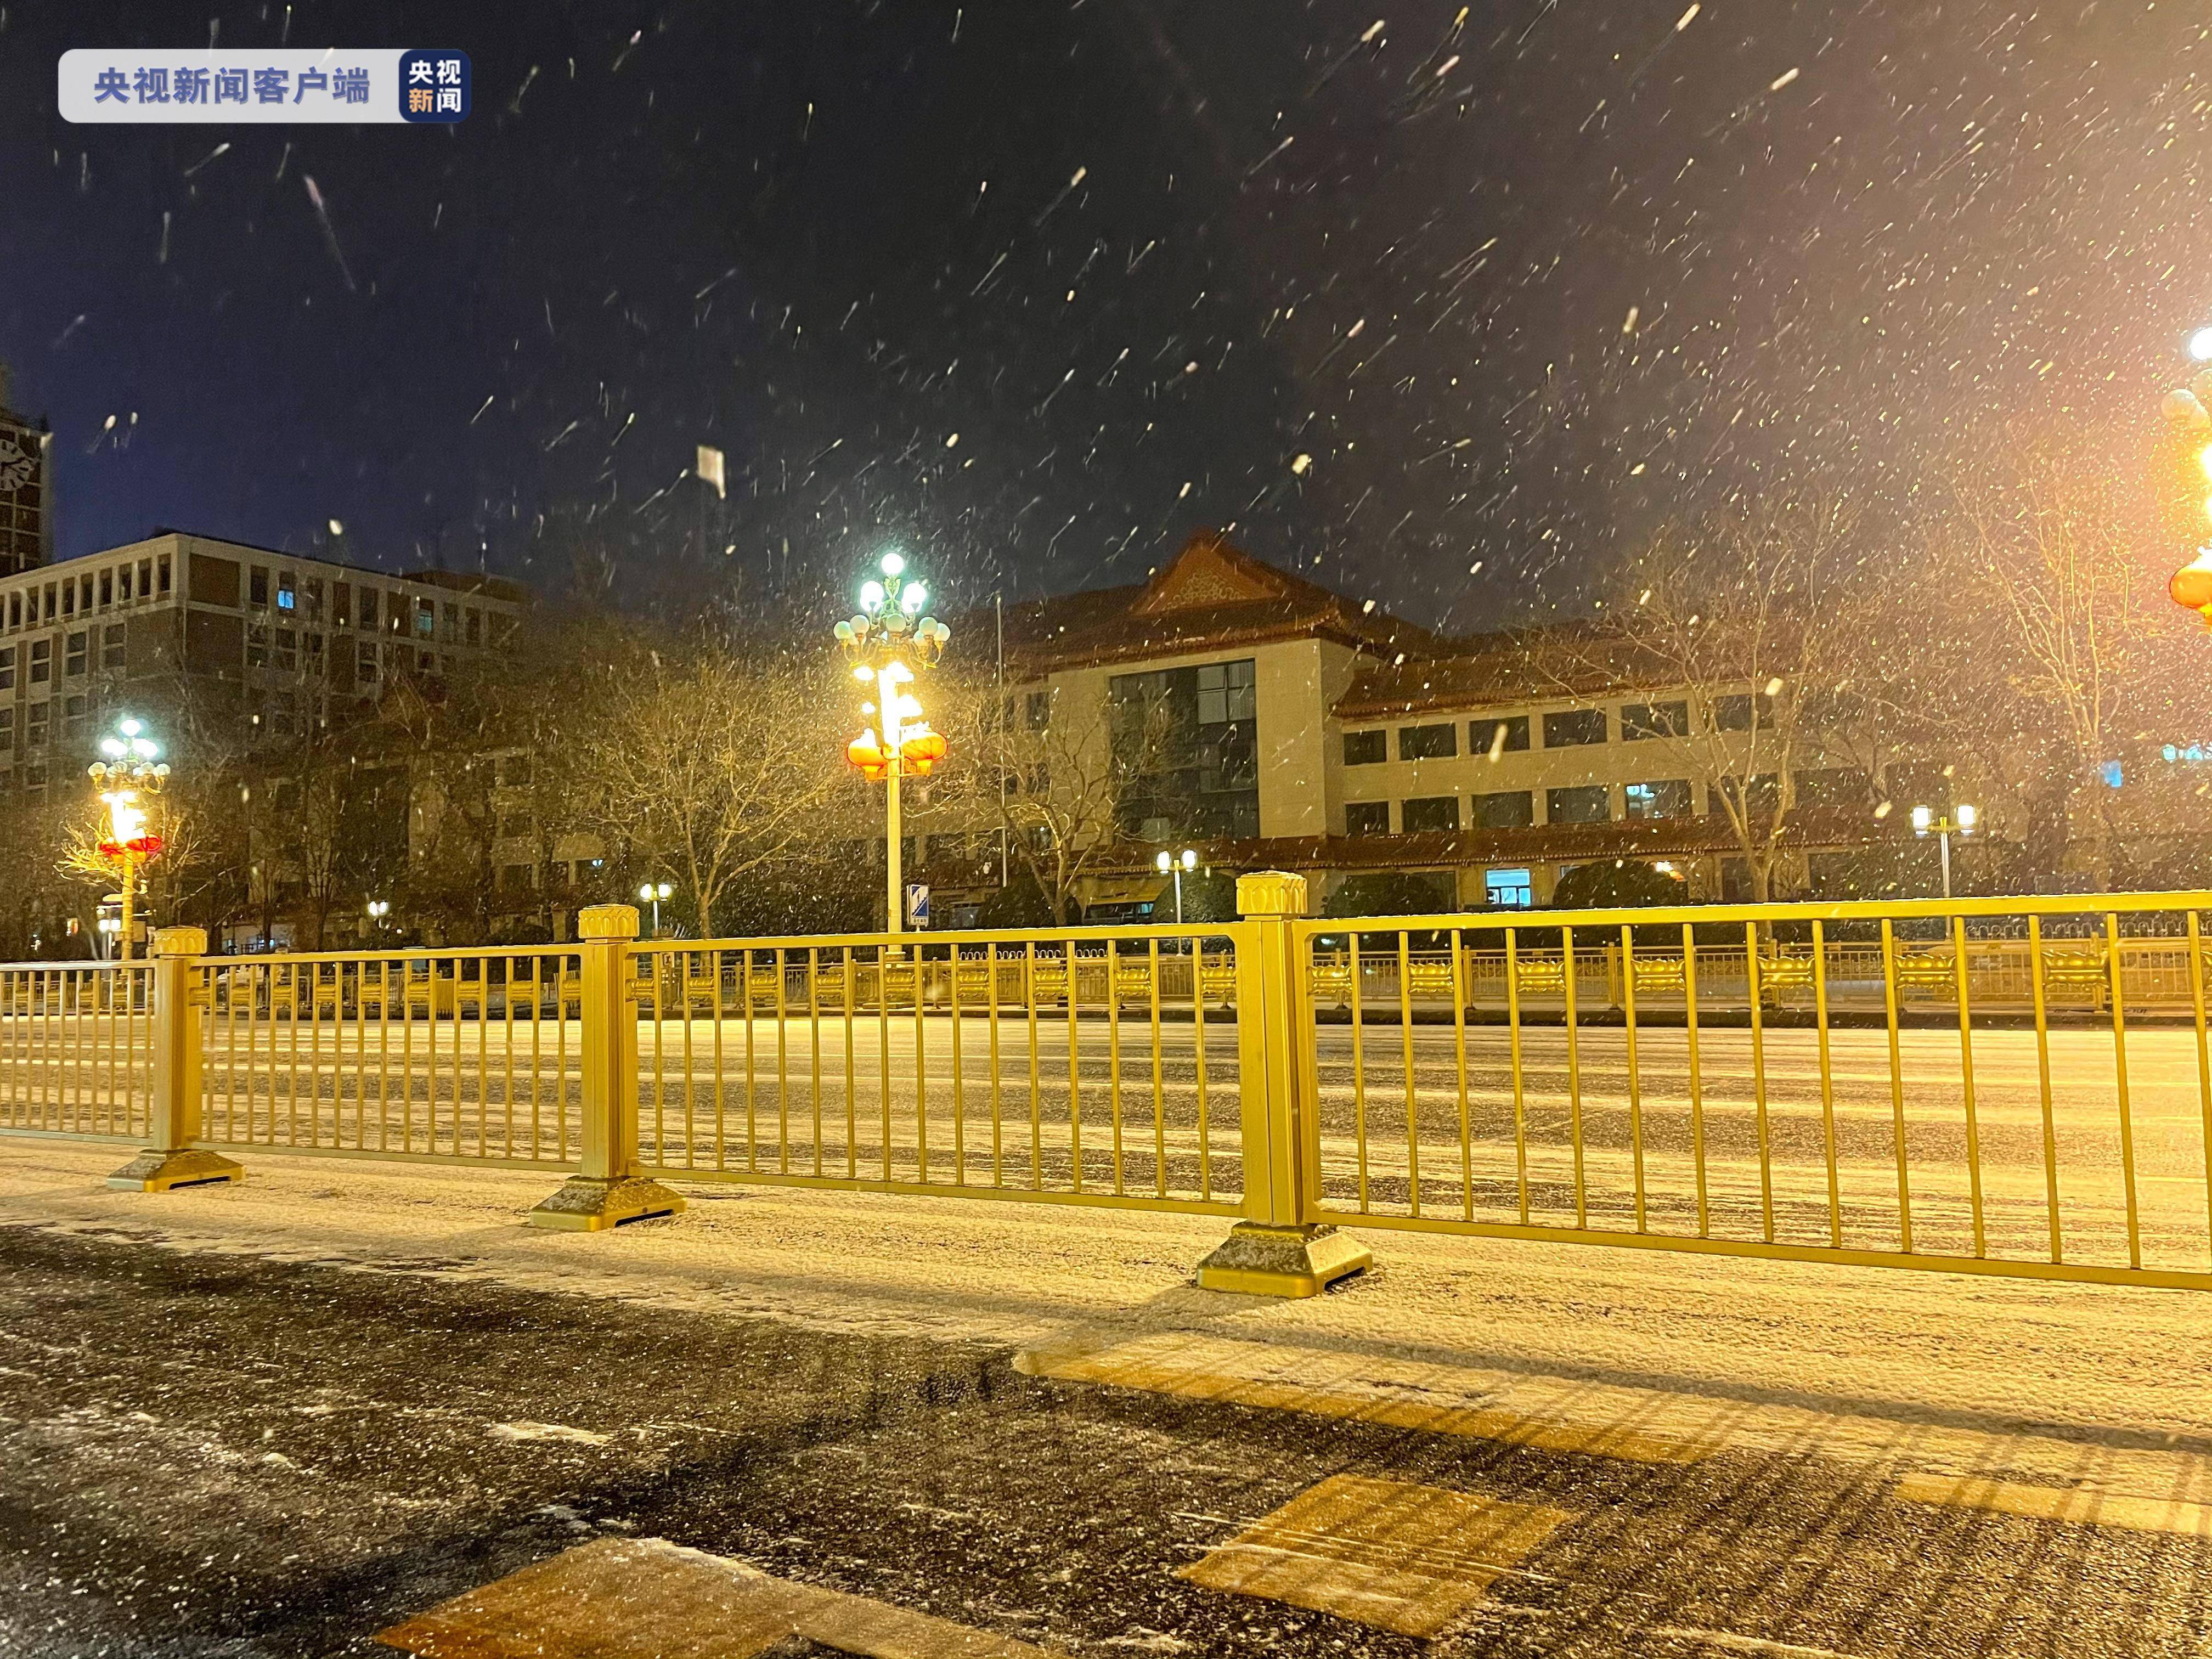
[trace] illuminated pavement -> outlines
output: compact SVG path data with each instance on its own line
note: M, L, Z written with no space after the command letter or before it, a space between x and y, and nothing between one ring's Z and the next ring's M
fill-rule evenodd
M1207 1223L799 1194L701 1199L690 1216L594 1238L527 1233L514 1222L542 1176L269 1159L247 1187L154 1199L96 1189L105 1149L11 1142L0 1155L0 1654L361 1654L459 1595L493 1621L568 1595L600 1655L894 1650L905 1614L926 1614L1001 1644L1084 1654L1729 1656L2161 1655L2206 1651L2212 1568L2212 1422L2199 1302L2191 1296L1741 1263L1656 1264L1630 1253L1376 1237L1382 1276L1308 1305L1266 1304L1175 1289ZM736 1645L740 1609L805 1605ZM659 1540L625 1555L555 1559L591 1540ZM483 1589L536 1562L556 1562L520 1596ZM678 1579L718 1573L744 1593L680 1595ZM784 1298L785 1316L732 1312L750 1294ZM724 1620L722 1646L690 1645L700 1621ZM1709 1336L1682 1327L1710 1304Z

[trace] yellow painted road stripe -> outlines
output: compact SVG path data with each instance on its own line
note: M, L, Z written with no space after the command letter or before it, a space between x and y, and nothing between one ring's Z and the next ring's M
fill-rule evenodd
M1218 1591L1275 1600L1418 1638L1431 1638L1456 1620L1497 1577L1511 1571L1571 1516L1556 1510L1403 1482L1341 1474L1320 1482L1192 1565L1178 1570L1178 1577Z
M2212 1505L2112 1492L2092 1486L2055 1487L2020 1484L1980 1477L1910 1474L1900 1480L1895 1492L1898 1498L1926 1504L2136 1530L2212 1537Z
M376 1641L427 1659L748 1659L794 1636L867 1659L1049 1659L1049 1650L865 1598L776 1578L739 1563L656 1540L602 1539L532 1565L377 1634Z
M1719 1448L1716 1437L1692 1432L1656 1432L1629 1419L1594 1411L1589 1418L1533 1413L1483 1402L1487 1377L1445 1367L1243 1343L1152 1337L1089 1352L1035 1351L1018 1357L1017 1368L1032 1375L1382 1425L1455 1437L1486 1438L1550 1451L1590 1454L1646 1463L1686 1463L1698 1461Z

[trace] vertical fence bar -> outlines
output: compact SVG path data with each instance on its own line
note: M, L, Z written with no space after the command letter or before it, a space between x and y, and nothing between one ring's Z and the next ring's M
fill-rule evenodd
M1071 937L1064 941L1065 962L1065 990L1067 1030L1071 1180L1074 1191L1083 1191L1083 1163L1079 1073L1079 967L1076 942Z
M1187 940L1191 950L1194 1068L1200 1198L1210 1201L1212 1197L1205 988L1203 939Z
M785 947L776 946L770 951L775 995L774 1011L776 1022L776 1058L778 1138L777 1166L779 1173L789 1173L788 989L787 983L788 959Z
M2208 1048L2203 945L2199 913L2192 908L2187 917L2190 979L2199 1091L2201 1130L2200 1150L2203 1155L2206 1186L2208 1244L2212 1244L2212 1049Z
M1577 1229L1587 1227L1587 1197L1577 1018L1577 968L1572 927L1561 927L1567 1072L1575 1208Z
M2059 1206L2053 1096L2048 1029L2046 987L2040 917L2032 915L2027 918L2031 989L2035 1025L2043 1152L2045 1164L2050 1259L2055 1264L2063 1261ZM2203 1051L2201 975L2197 982L2200 1059Z
M1985 1229L1978 1110L1972 1058L1969 969L1964 915L1952 917L1954 981L1958 1003L1961 1062L1962 1097L1965 1115L1973 1250L1978 1259L1986 1254Z
M1697 947L1692 923L1682 924L1686 1028L1688 1074L1687 1079L1698 1237L1710 1237L1709 1210L1697 992Z
M1827 988L1826 948L1823 922L1816 917L1812 923L1813 969L1815 1004L1817 1051L1822 1116L1830 1243L1839 1249L1842 1243L1838 1161L1836 1132Z
M1364 1058L1364 1013L1362 994L1363 969L1359 932L1352 929L1348 937L1350 984L1351 1049L1358 1208L1364 1212L1369 1209L1369 1170Z
M1880 923L1893 1125L1893 1134L1899 1206L1900 1249L1904 1254L1912 1254L1911 1204L1909 1172L1908 1145L1901 1062L1899 988L1897 983L1893 921L1885 916Z
M1026 944L1023 978L1027 1024L1031 1164L1031 1188L1042 1190L1042 1115L1036 982L1036 944L1033 939Z
M1417 1218L1420 1214L1418 1097L1414 1059L1411 984L1410 930L1399 930L1399 997L1405 1091L1406 1128L1408 1156L1408 1199L1411 1214Z
M1155 1162L1155 1196L1164 1198L1167 1194L1167 1157L1164 1133L1164 1059L1161 1026L1160 955L1158 938L1148 940L1148 975L1150 1029L1152 1050ZM2208 1148L2212 1148L2212 1138L2208 1138Z
M848 1178L857 1176L857 1118L856 1028L859 1013L856 1000L856 975L853 946L849 944L842 948L844 1057L846 1121L846 1173Z
M989 1076L988 1092L992 1141L992 1185L1003 1186L1003 1152L1002 1085L1000 1072L1000 964L996 941L987 944L985 959L988 994L987 1014L988 1058Z
M1121 959L1118 942L1109 939L1106 949L1105 975L1109 1060L1109 1105L1112 1146L1112 1190L1118 1197L1125 1193L1123 1129L1121 1103L1121 1063L1120 1020L1121 991L1120 978Z
M1623 924L1620 930L1620 967L1624 1024L1626 1087L1631 1132L1635 1231L1640 1233L1647 1231L1647 1200L1644 1139L1638 1049L1638 1030L1633 931L1632 924Z
M1463 972L1463 935L1455 928L1449 934L1449 987L1453 1002L1455 1073L1462 1174L1462 1218L1472 1220L1472 1140L1466 1040L1466 988Z
M1757 922L1746 922L1747 1003L1751 1037L1755 1127L1759 1170L1763 1237L1769 1243L1776 1241L1769 1117L1764 1056L1763 1001L1764 990L1760 981L1760 958Z
M1516 928L1505 929L1505 965L1508 1000L1510 1057L1519 1220L1523 1226L1529 1224L1530 1212L1520 988Z
M2130 1261L2130 1267L2141 1267L2142 1261L2136 1164L2126 1051L2126 1034L2121 954L2117 912L2106 913L2107 951L2112 1001L2112 1021L2115 1048L2115 1073Z
M949 947L948 972L950 1021L953 1146L955 1163L955 1185L965 1185L967 1171L964 1131L963 1050L964 1040L963 1012L960 990L961 964L957 942Z

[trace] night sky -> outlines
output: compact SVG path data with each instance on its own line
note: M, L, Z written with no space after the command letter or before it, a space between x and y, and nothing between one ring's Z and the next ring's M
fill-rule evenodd
M1429 622L1466 629L1585 600L1612 559L1656 518L1812 482L1900 507L1975 429L2060 409L2126 453L2148 446L2182 331L2212 316L2212 52L2201 3L1790 3L1789 0L1517 0L1480 6L1093 0L1068 3L260 4L222 8L9 0L0 12L0 349L15 374L9 402L54 424L64 556L173 526L327 555L390 568L488 566L558 587L582 570L626 604L752 603L836 588L891 539L961 603L1141 577L1198 525L1226 525L1249 550ZM52 114L55 58L74 46L461 46L474 61L476 112L459 128L72 128ZM729 452L731 501L708 517L686 470L700 441Z

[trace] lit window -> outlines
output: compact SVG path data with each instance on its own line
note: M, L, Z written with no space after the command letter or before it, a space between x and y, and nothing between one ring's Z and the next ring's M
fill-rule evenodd
M1501 868L1486 871L1485 879L1486 902L1496 908L1529 908L1534 902L1530 872L1528 868Z

